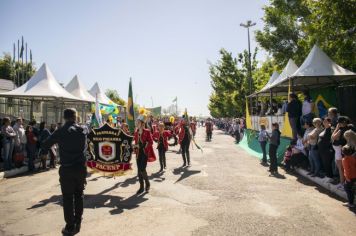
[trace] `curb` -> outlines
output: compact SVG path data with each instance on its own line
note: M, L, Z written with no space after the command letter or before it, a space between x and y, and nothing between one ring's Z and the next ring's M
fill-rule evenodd
M7 171L1 172L0 173L0 180L3 179L11 177L28 172L28 167L27 165L19 168L15 168ZM40 164L40 162L38 162L34 164L35 168L39 168ZM46 161L47 165L49 165L50 161L48 160Z
M314 177L307 175L308 172L305 170L300 168L296 168L298 169L295 169L298 174L306 178L324 188L335 194L344 199L347 200L347 196L345 191L340 190L334 185L330 183L329 182L330 178L326 177L322 178Z

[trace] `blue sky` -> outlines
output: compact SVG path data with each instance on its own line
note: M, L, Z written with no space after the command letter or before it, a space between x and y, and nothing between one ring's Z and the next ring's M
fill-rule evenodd
M103 89L111 88L116 89L123 98L127 99L129 77L133 78L133 90L139 104L150 108L153 99L154 106L161 105L165 107L170 105L176 95L178 98L178 107L187 108L190 114L199 115L209 115L207 107L211 90L207 61L215 62L219 57L218 50L223 47L236 54L247 48L247 31L238 24L250 19L258 23L253 29L262 29L263 6L268 4L268 0L103 0L75 0L57 1L35 0L1 0L0 5L0 52L12 52L12 45L22 34L33 52L33 59L38 68L45 61L59 82L66 84L76 73L89 89L97 80ZM265 52L260 52L258 57L261 61L265 58ZM252 47L256 46L252 36Z

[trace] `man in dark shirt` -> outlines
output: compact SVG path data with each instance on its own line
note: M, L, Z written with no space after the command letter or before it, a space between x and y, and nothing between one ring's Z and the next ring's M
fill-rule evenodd
M83 193L85 184L85 180L87 172L86 165L86 159L84 154L86 149L86 134L85 129L76 124L77 117L77 113L75 109L66 109L63 114L65 123L62 127L58 129L47 139L42 144L42 148L47 150L55 144L58 144L60 160L61 165L59 170L61 190L62 191L64 216L66 225L62 230L63 235L73 235L79 232L81 224L83 211Z
M301 131L300 122L300 118L302 114L302 105L298 98L296 94L292 93L289 95L290 101L287 106L287 110L290 124L292 131L293 140L297 141L297 133Z

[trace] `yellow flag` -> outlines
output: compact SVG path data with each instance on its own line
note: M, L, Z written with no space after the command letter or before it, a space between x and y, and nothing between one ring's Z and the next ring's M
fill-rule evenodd
M246 128L248 129L252 129L252 121L249 113L248 100L246 97Z
M286 112L284 116L284 121L281 134L283 135L281 136L292 138L292 131L289 121L288 112ZM290 95L291 89L291 82L289 79L288 96L288 102L290 102L289 93Z

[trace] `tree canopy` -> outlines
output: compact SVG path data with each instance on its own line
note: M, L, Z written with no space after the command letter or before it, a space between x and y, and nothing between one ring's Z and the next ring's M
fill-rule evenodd
M354 71L356 70L356 61L354 60L356 49L356 0L325 0L321 1L307 0L271 0L269 5L264 8L264 15L263 19L265 24L263 30L256 31L256 40L260 46L272 55L280 69L284 67L289 59L293 58L297 64L301 64L315 43L322 48L335 62L348 69Z
M20 86L25 83L29 79L30 79L35 72L36 70L33 64L34 63L28 63L14 62L10 54L5 53L3 57L1 58L0 59L0 78L3 79L10 80L14 81L17 86Z
M247 70L249 63L248 56L248 52L246 51L237 55L237 57L233 57L232 53L224 49L220 49L220 54L221 58L214 64L210 63L209 73L210 71L211 84L213 91L210 98L208 107L212 116L215 117L235 117L243 115L245 111L245 96L249 94L248 77L248 70ZM254 77L254 73L257 65L256 57L257 49L256 49L252 57L252 77ZM260 82L259 80L253 80L252 92Z

